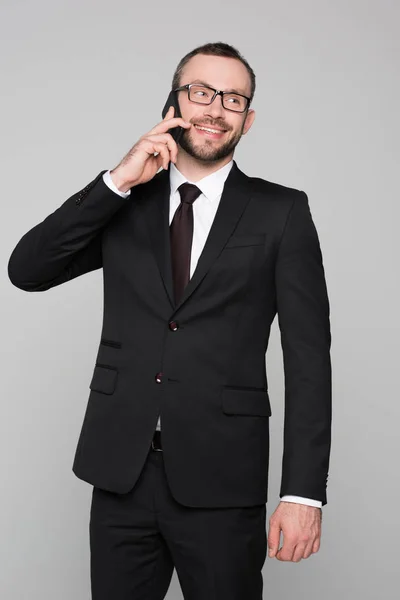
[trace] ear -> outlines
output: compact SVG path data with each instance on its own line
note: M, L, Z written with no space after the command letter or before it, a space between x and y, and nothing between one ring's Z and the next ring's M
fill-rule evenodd
M251 127L254 121L255 117L255 110L253 109L249 109L244 124L242 135L245 135L247 132Z

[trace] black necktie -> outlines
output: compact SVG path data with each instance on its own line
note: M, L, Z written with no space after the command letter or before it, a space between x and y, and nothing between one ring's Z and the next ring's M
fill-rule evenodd
M201 193L201 190L193 184L186 182L179 186L178 190L181 197L181 202L176 211L170 226L171 257L175 299L176 304L180 301L185 287L189 281L190 275L190 266L191 252L193 233L193 203Z

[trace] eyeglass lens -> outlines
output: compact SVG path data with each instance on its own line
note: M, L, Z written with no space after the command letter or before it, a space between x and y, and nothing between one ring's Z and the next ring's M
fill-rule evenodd
M202 104L209 104L214 94L214 90L204 86L200 85L192 85L189 90L189 99L194 102ZM228 109L235 111L244 111L247 105L247 99L244 97L234 93L226 94L226 92L223 96L223 106Z

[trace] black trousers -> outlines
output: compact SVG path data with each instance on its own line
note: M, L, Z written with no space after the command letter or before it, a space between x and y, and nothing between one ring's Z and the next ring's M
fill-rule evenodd
M165 598L175 568L185 600L262 600L263 578L261 572L266 556L267 544L266 521L266 505L238 508L195 508L183 506L172 497L164 471L163 452L150 449L144 468L135 486L129 493L120 495L94 487L90 516L91 583L92 600L161 600Z

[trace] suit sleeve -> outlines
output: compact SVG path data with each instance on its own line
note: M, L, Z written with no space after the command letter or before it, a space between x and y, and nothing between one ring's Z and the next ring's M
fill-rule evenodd
M51 214L23 235L12 252L8 264L8 275L13 285L25 291L44 291L84 274L102 267L102 230L118 210L128 202L127 197L115 193L105 184L103 176L106 171L101 171L94 180L69 198Z
M285 399L284 440L280 496L291 495L313 498L322 502L322 506L327 503L326 492L331 441L332 397L330 348L331 344L330 321L329 316L330 310L321 251L317 232L311 216L307 195L303 192L298 192L290 209L281 239L276 262L276 285L278 318L283 354L285 381Z

